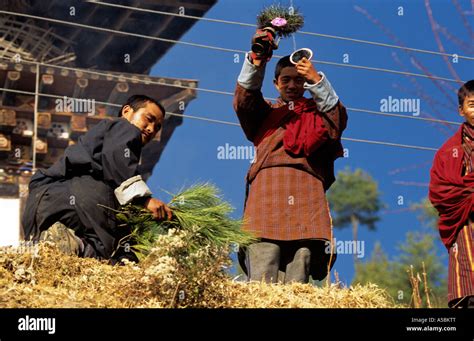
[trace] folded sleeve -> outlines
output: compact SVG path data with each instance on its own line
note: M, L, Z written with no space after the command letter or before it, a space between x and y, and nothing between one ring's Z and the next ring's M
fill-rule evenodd
M316 103L317 107L320 112L327 112L335 106L339 100L339 98L331 84L323 72L317 72L322 77L318 82L314 84L310 84L305 81L304 88L309 91L312 97Z
M134 199L146 197L151 197L152 193L140 175L137 175L126 180L118 187L113 191L118 201L121 205L125 205L133 201Z

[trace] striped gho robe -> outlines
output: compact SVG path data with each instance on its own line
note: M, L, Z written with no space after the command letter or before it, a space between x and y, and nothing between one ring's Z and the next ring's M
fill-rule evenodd
M262 239L282 241L321 240L327 241L331 240L332 231L330 214L325 192L335 180L334 173L334 160L344 155L340 138L347 123L346 111L325 75L321 71L322 80L314 85L304 84L313 98L301 98L290 105L279 99L277 103L272 104L264 100L261 89L265 68L252 65L246 57L234 95L234 108L246 137L256 146L256 160L251 166L246 177L247 191L244 213L244 229ZM310 271L313 278L322 280L326 275L328 262L332 255L315 251Z
M439 229L442 240L449 252L448 288L448 306L453 307L460 305L464 305L469 298L474 296L474 220L473 216L474 190L474 159L473 155L474 139L474 128L464 123L456 133L440 149L436 154L431 172L430 192L429 196L432 203L439 213Z

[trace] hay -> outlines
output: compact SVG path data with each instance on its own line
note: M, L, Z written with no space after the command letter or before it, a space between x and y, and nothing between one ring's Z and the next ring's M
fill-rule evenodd
M179 253L187 246L183 244L184 232L173 231L159 239L157 246L144 261L138 264L127 262L122 266L109 266L107 262L64 255L51 243L40 244L38 254L23 252L19 253L13 249L0 249L0 307L16 308L20 307L77 308L81 307L96 308L151 307L155 308L170 307L199 307L218 308L223 307L258 308L387 308L396 306L386 292L373 285L340 288L336 286L319 288L306 284L279 285L275 284L234 282L222 271L222 267L229 264L228 257L221 250L209 248L184 257Z

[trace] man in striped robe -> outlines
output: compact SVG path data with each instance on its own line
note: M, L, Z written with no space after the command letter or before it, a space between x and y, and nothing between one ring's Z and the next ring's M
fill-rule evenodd
M308 282L310 276L317 280L324 279L335 260L335 255L330 246L332 235L331 219L325 193L334 181L334 160L344 155L340 139L347 122L346 110L323 72L317 72L312 63L305 58L295 65L290 62L289 56L282 58L276 66L274 83L280 94L277 103L272 104L264 100L261 90L266 63L270 56L259 57L252 52L246 55L238 80L234 98L234 107L245 135L256 146L256 160L251 166L247 175L247 191L244 215L244 228L258 237L260 241L239 252L240 263L250 280L273 282ZM310 93L311 99L303 97L305 90Z
M429 197L433 205L439 211L439 229L441 238L448 250L449 256L448 285L448 306L453 307L474 307L474 216L473 212L474 194L474 158L473 154L474 146L474 80L470 80L459 89L458 94L460 115L464 117L465 121L454 135L440 148L435 157L431 171L431 178L429 192Z

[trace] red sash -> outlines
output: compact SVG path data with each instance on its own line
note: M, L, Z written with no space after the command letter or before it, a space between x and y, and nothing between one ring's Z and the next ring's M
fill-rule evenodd
M318 149L328 138L328 133L323 120L317 109L314 100L305 98L301 98L293 102L292 105L288 104L273 109L254 138L254 143L256 147L267 137L271 135L280 127L285 127L286 131L283 140L284 146L286 151L294 155L301 155L308 156Z

